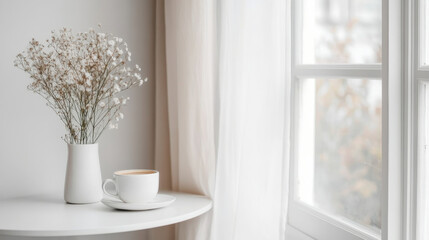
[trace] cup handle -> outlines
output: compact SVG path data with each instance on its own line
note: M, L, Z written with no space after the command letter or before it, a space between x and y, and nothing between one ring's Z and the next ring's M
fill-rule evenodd
M113 197L117 199L119 198L118 195L118 191L117 186L115 181L111 179L105 179L103 182L102 186L103 192L107 195L111 197ZM115 193L113 194L107 191L106 186L108 183L112 183L115 187Z

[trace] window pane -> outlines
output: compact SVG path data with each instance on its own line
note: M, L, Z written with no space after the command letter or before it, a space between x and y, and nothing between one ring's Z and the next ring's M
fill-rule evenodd
M381 0L302 0L302 39L296 40L302 44L302 63L306 64L323 63L345 63L360 64L381 63L381 20L382 16L381 5Z
M428 145L429 135L429 123L428 125L429 117L429 93L428 86L426 83L423 88L423 95L420 99L422 108L418 110L421 117L419 127L420 128L419 132L422 133L419 137L419 148L417 172L418 179L417 182L417 240L425 240L429 239L429 171L429 150Z
M429 16L428 18L427 14L429 11L429 0L421 0L420 3L421 4L420 11L420 27L421 25L420 34L420 41L419 54L421 54L420 58L422 62L420 62L424 65L429 65L429 52L427 48L429 45Z
M381 224L381 211L380 207L381 187L382 144L381 121L382 111L381 100L381 80L355 79L303 79L298 81L300 89L299 93L298 148L298 189L297 196L299 200L335 217L345 218L359 224L379 231Z

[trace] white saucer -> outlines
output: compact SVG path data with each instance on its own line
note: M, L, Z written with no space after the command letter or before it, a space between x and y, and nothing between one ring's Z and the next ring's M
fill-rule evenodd
M176 197L168 195L162 194L158 194L154 199L148 202L140 203L125 203L118 199L108 198L103 198L101 202L107 206L117 209L124 210L148 210L160 208L167 206L174 202L176 199Z

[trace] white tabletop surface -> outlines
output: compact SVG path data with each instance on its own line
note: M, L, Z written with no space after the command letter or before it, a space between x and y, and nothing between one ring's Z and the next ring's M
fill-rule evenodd
M66 204L60 195L48 195L32 196L0 200L0 235L33 236L65 236L88 235L114 233L147 229L163 226L180 222L196 217L210 210L212 206L212 202L209 198L201 196L174 192L162 192L160 193L172 195L176 197L176 201L169 206L160 209L145 211L121 211L112 209L101 203L81 205Z

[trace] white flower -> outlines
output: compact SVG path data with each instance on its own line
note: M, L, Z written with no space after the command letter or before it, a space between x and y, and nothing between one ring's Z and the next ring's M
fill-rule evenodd
M115 124L114 124L110 122L108 128L111 129L115 129L116 128Z
M82 92L85 91L85 87L82 85L78 85L78 90Z
M119 43L120 43L124 40L121 38L118 39Z
M106 104L102 101L100 102L99 103L98 105L102 108L105 107Z
M138 64L135 65L137 70L138 69L140 68Z
M120 86L119 85L115 83L114 86L114 92L120 92L121 90Z
M120 104L120 100L119 99L115 97L115 98L112 99L115 105L116 103L116 105Z
M129 55L127 59L129 60L127 61L131 61L131 57Z
M139 82L139 86L142 86L143 85L143 81L142 78Z
M66 80L66 83L70 85L75 84L75 82L73 78L72 77L68 77Z
M118 115L119 115L120 119L123 119L124 118L124 114L120 112Z
M112 56L113 54L114 53L110 50L107 50L107 55Z
M113 66L117 66L117 64L115 61L113 62L112 63Z
M116 75L114 78L115 81L118 81L119 79Z
M148 80L147 76L144 80L144 82L147 82Z
M122 105L126 105L127 101L128 100L129 100L129 98L127 99L123 98L125 99L122 99Z
M134 73L134 76L138 79L140 80L141 79L141 75L137 73Z
M115 41L111 40L109 40L108 43L111 47L112 46L115 44Z
M118 50L119 55L122 55L123 54L123 50L121 49Z

